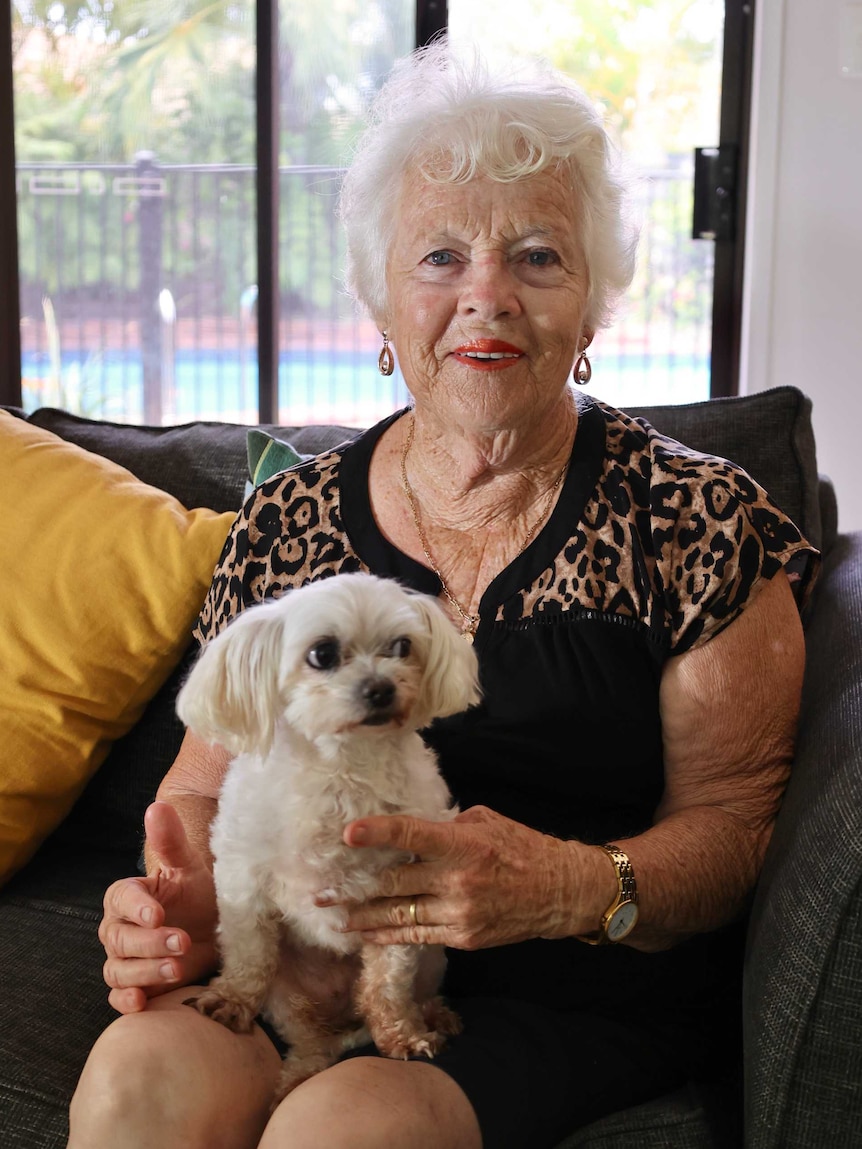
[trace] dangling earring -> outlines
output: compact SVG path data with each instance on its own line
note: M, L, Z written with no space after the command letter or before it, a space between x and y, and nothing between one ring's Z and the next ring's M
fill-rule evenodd
M387 332L383 330L383 346L378 359L378 368L381 375L389 377L393 374L395 365L393 353L389 345L389 337Z
M574 382L579 385L585 385L590 382L592 373L591 365L586 353L590 343L590 339L585 339L581 352L574 366L573 375Z

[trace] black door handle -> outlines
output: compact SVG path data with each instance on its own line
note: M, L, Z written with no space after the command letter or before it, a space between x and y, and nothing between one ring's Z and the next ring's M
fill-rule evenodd
M695 149L693 226L692 235L694 239L734 240L736 228L736 205L738 149L736 145L724 145L717 147Z

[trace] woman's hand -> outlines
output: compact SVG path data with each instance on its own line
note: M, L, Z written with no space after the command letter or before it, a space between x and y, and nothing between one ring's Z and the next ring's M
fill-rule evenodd
M107 890L99 936L107 954L103 977L110 988L109 1002L120 1014L145 1010L148 998L203 979L216 965L215 931L217 912L213 877L201 854L190 846L178 812L165 802L152 803L145 815L148 849L159 863L149 876L121 879Z
M410 943L442 944L459 949L479 949L537 937L557 938L595 927L598 916L594 906L606 907L615 889L611 868L594 857L597 852L576 842L565 842L543 834L478 805L458 815L452 822L436 823L401 815L363 818L346 826L343 840L352 847L396 847L418 855L419 861L385 871L382 876L383 896L350 910L346 930L361 932L364 939L377 944ZM411 920L410 904L416 898L415 921Z

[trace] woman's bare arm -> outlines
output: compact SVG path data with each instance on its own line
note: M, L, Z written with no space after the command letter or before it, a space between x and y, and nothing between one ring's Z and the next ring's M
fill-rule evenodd
M176 809L184 825L189 844L200 852L212 869L212 858L209 842L211 824L216 812L219 793L224 776L231 759L229 754L220 747L207 744L187 730L177 757L158 789L156 800L170 804ZM144 851L148 874L155 862L148 844Z
M804 667L804 641L798 613L786 576L782 572L762 587L753 602L729 627L703 646L667 662L660 692L665 761L666 786L653 829L620 845L630 855L638 882L641 918L628 943L644 950L663 949L691 934L713 929L733 919L741 910L759 874L792 761Z

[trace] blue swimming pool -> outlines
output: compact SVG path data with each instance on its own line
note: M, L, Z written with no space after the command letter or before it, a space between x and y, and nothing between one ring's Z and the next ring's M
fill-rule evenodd
M379 376L374 358L321 347L283 353L278 364L282 422L288 423L335 421L365 425L404 404L409 398L399 371L389 378ZM57 367L46 353L24 353L22 365L26 406L55 405L93 417L135 422L144 419L143 368L140 355L131 350L86 355L64 352ZM207 351L182 351L162 363L159 395L163 423L180 422L200 418L218 418L254 422L257 416L257 363L254 357L241 358L236 351ZM618 406L696 401L709 398L709 360L706 356L629 353L592 356L593 374L589 392Z

